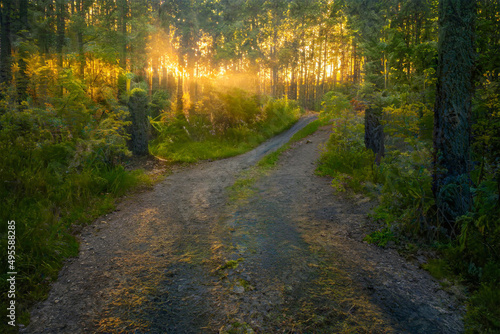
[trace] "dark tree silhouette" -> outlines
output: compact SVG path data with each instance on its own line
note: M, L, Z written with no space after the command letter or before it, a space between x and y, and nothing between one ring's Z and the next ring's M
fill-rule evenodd
M468 212L473 204L470 191L470 164L471 102L473 94L473 73L475 57L474 52L474 30L476 1L466 0L441 0L439 8L439 43L438 78L434 122L434 161L433 190L440 218L449 224L451 231L457 232L452 222L458 217Z

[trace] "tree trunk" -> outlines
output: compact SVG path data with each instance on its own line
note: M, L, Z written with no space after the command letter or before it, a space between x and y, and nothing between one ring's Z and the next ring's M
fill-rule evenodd
M0 56L0 84L4 84L8 85L12 79L11 58L11 53L12 49L11 42L11 35L12 5L12 0L3 0L2 3L1 12L0 19L1 17L0 30L0 49L1 47Z
M440 219L447 224L453 234L459 231L453 223L458 217L467 213L472 208L472 199L470 191L470 170L471 102L473 95L474 43L475 1L465 0L441 0L439 8L439 20L438 73L437 92L434 113L434 159L433 190Z
M162 70L161 87L161 89L166 90L168 90L168 76L169 74L166 67L163 67ZM171 93L170 90L169 93Z
M77 37L78 51L79 69L79 73L80 79L84 80L85 74L85 61L86 59L84 51L84 46L83 31L86 25L85 18L85 13L84 0L79 0L77 4L77 8L78 14L79 25L77 29Z
M59 67L63 67L63 49L65 37L65 11L66 5L65 0L57 0L56 4L57 8L56 11L57 27L56 50L58 57L58 63Z
M176 110L178 114L183 114L184 105L183 104L183 76L182 74L176 79L178 79L177 90L177 99Z
M126 71L127 69L127 17L128 11L127 0L120 0L120 22L122 51L120 56L119 65L122 69Z
M372 150L375 154L375 161L378 165L381 159L385 153L385 149L383 125L380 123L380 119L381 109L377 108L370 107L365 110L365 147Z
M300 80L299 95L300 104L302 107L306 107L306 56L305 47L303 47L302 52L302 59L300 73L300 77L299 82ZM302 37L303 39L303 34Z
M29 56L26 43L27 43L28 17L28 0L19 0L19 29L17 33L18 37L20 41L19 46L19 57L18 61L19 69L17 80L17 101L19 104L27 99L27 91L29 78L28 77L26 60Z
M130 132L131 138L129 144L130 149L134 155L142 156L148 154L148 124L147 115L148 97L146 92L141 89L134 89L128 103L131 121Z
M297 90L296 71L295 58L294 58L291 69L291 78L289 90L288 95L288 99L292 100L296 100L297 98Z
M159 65L159 61L158 56L154 55L153 54L152 61L152 76L151 89L152 93L156 92L160 87L160 82Z

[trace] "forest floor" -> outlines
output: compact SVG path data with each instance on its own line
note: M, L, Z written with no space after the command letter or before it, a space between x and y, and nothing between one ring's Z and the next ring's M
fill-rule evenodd
M113 213L104 216L82 230L79 257L68 260L53 286L47 300L38 304L32 311L31 324L20 331L28 333L353 333L363 332L384 333L459 333L463 331L462 317L464 310L459 295L443 290L439 283L416 264L408 262L393 249L385 249L363 242L363 237L374 229L366 214L374 204L362 196L343 197L335 194L327 179L315 175L316 162L329 135L329 127L321 128L314 134L296 143L282 155L276 167L262 172L254 165L266 154L286 143L293 134L315 118L310 116L300 120L293 128L245 154L232 158L189 166L176 171L147 191L124 198Z

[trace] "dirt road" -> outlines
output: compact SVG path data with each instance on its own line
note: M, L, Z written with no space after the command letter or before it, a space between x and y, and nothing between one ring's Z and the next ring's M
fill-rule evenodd
M343 200L335 196L328 180L314 175L315 163L320 153L320 145L328 139L328 129L322 129L284 153L277 167L269 172L257 174L246 187L228 189L242 175L252 176L253 165L267 153L286 143L293 134L310 121L311 117L300 121L289 131L238 157L200 164L175 173L149 191L124 200L113 213L101 218L82 232L80 255L64 267L48 298L33 310L31 324L21 332L30 333L288 333L458 333L464 331L461 319L462 308L427 273L408 263L393 250L381 249L362 241L370 203L362 198Z

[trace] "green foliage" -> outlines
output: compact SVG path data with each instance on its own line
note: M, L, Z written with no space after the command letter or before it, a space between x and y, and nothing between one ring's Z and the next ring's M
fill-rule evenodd
M320 119L327 119L333 117L338 117L345 113L354 110L346 95L339 92L334 91L330 91L325 94L323 98L321 103L322 107L320 114Z
M379 197L380 205L376 208L374 217L383 220L392 225L393 223L400 232L404 232L410 237L435 235L438 231L432 219L428 214L433 206L434 202L431 186L432 179L429 167L430 163L430 151L424 146L415 146L411 152L389 151L378 168L379 181L382 185L381 192Z
M205 97L201 99L189 113L187 117L183 114L163 114L158 121L152 120L151 124L159 133L157 138L150 143L150 150L153 154L172 161L193 162L198 160L223 158L240 154L256 146L265 140L281 132L291 126L299 117L302 111L294 101L270 99L266 101L262 98L257 96L252 96L240 90L235 89L225 92L209 91Z
M452 274L449 262L445 259L439 258L437 259L431 259L426 263L422 265L422 268L426 270L434 277L439 280L446 279L452 276Z
M492 284L482 284L469 300L467 309L468 311L465 317L465 325L466 333L497 333L500 329L500 306L498 302L500 299L500 284ZM500 277L500 270L497 269L497 277Z
M363 128L360 117L345 107L347 98L333 92L324 97L332 102L323 104L328 109L322 112L330 118L336 117L332 133L318 167L319 174L333 176L332 185L337 191L355 190L365 192L379 201L371 217L382 222L386 227L369 235L364 240L384 247L389 241L420 239L431 242L444 241L449 245L441 250L443 258L432 260L424 267L439 279L464 280L473 292L469 302L466 323L467 333L497 332L500 328L498 321L500 311L498 306L500 267L500 231L499 188L498 129L498 88L496 84L487 82L479 90L475 102L473 116L475 120L474 127L473 156L476 162L471 175L474 182L471 187L475 207L467 214L458 218L455 224L459 227L459 235L451 238L436 218L436 207L431 187L431 144L433 124L433 114L429 105L418 101L408 87L401 86L399 91L393 93L394 97L385 96L382 119L386 136L386 154L377 167L373 162L373 158L365 154L362 140ZM452 187L445 187L443 191L460 191ZM470 180L464 180L464 186L471 186Z
M367 183L372 182L376 179L374 167L374 159L373 152L365 148L363 138L364 126L361 118L352 113L348 113L339 118L333 120L332 132L329 140L326 145L326 149L321 158L320 163L317 169L318 174L324 176L328 175L333 177L332 184L339 190L343 190L348 187L358 191L364 190Z
M455 270L463 276L472 286L475 290L468 303L468 312L465 319L467 333L491 333L500 331L500 308L498 302L500 298L500 205L499 187L500 181L500 114L497 109L500 104L498 83L486 80L477 91L473 111L474 124L473 129L474 141L472 142L473 156L476 163L471 174L474 184L471 190L474 199L473 208L469 213L457 219L457 224L460 228L457 244L449 256L453 262Z
M157 118L161 115L167 112L170 108L171 104L170 99L170 95L168 91L160 90L153 93L149 105L150 115L153 120L158 120Z
M399 107L393 105L383 108L384 118L384 131L392 137L404 139L421 138L427 140L432 140L433 118L433 113L428 106L422 103L413 103L409 104L404 104Z
M53 99L45 108L37 108L24 101L20 110L3 99L4 112L0 115L0 148L4 157L0 160L0 195L3 199L0 204L0 219L4 222L16 220L16 262L18 275L17 286L18 313L24 315L31 303L44 297L48 290L50 281L56 278L64 259L77 254L78 244L72 233L73 226L87 223L113 208L114 199L139 184L148 181L141 173L127 173L119 163L129 153L125 145L127 137L125 129L128 123L126 119L128 112L117 104L113 98L104 98L99 105L82 96L82 86L68 72L60 78L65 94ZM0 247L6 250L6 223L0 225ZM2 276L1 291L6 291L5 269L7 265L5 256L1 260ZM3 305L1 315L5 316L5 309ZM8 298L2 298L5 303Z
M487 185L481 184L482 188L476 189L476 212L472 212L465 216L460 217L457 222L461 227L461 232L458 239L462 256L477 267L482 268L491 260L500 261L500 255L499 251L500 247L500 215L496 206L498 200L492 191ZM480 197L487 195L486 199ZM491 211L488 210L489 205Z
M398 231L403 231L410 235L422 235L436 230L431 224L426 214L434 204L431 188L431 176L429 171L430 157L429 142L419 140L431 112L424 104L405 104L401 106L393 105L384 108L384 121L388 151L385 157L377 167L374 163L374 158L372 152L365 149L363 138L364 129L360 115L351 109L362 110L362 102L352 99L350 103L352 107L348 108L347 97L334 93L325 95L325 99L333 102L323 104L331 108L321 112L327 114L338 115L330 138L318 169L319 174L333 176L332 185L337 191L344 191L349 188L358 191L363 191L380 199L380 205L375 211L374 218L383 220L391 225L396 224ZM392 101L397 102L397 98L386 96L382 104ZM359 96L366 94L366 84Z
M370 243L377 245L381 247L385 247L390 241L395 241L397 240L394 235L390 228L387 227L383 229L382 230L373 232L365 237L364 240Z
M479 184L488 175L495 175L496 179L500 182L500 92L500 84L497 82L486 81L481 88L477 92L473 111L474 123L472 127L473 134L475 139L472 145L476 160L479 162L479 166L473 174Z

